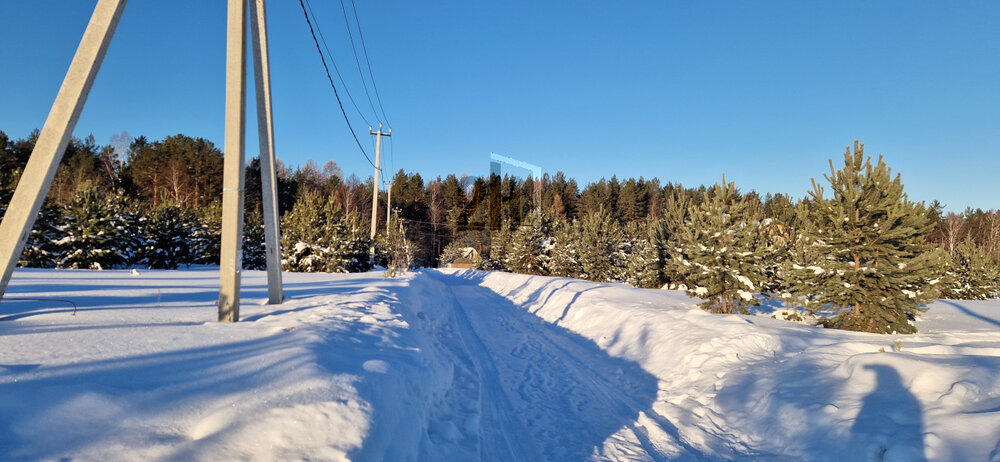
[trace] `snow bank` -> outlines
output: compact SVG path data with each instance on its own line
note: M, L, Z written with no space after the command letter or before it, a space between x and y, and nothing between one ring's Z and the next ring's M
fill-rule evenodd
M826 460L1000 460L1000 302L936 302L917 325L921 333L909 336L890 336L830 330L793 324L764 317L711 315L695 307L697 302L676 291L640 290L617 284L601 284L569 279L466 271L451 274L486 287L545 320L592 340L611 355L636 362L661 380L654 412L675 423L684 439L708 457Z
M267 292L262 272L247 272L243 284L242 323L217 324L218 271L145 271L133 276L126 272L18 270L0 307L0 459L172 460L414 460L426 431L421 425L436 376L447 371L426 365L418 347L422 341L398 300L410 279L385 280L377 273L355 275L285 274L286 302L278 306L263 305ZM18 301L17 297L73 299L80 307L78 312L56 302Z
M1000 302L936 302L918 323L919 335L887 336L820 329L762 317L706 314L682 293L566 279L471 271L430 271L387 280L380 274L285 274L287 300L279 306L267 306L264 272L244 274L240 324L217 324L218 271L103 271L17 270L0 308L0 459L169 460L476 460L500 458L500 450L522 460L606 459L610 460L717 459L754 460L1000 460ZM21 300L17 297L70 299L80 307L76 314L63 302Z

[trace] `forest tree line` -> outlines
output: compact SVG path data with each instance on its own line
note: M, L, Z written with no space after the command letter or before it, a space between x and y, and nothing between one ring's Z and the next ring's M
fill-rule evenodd
M867 325L853 325L841 309L837 327L906 332L917 301L933 298L996 298L1000 279L1000 211L967 209L962 214L946 213L940 203L910 203L884 163L871 164L856 144L855 153L845 152L845 167L837 171L831 161L828 183L835 197L842 174L855 174L853 187L863 178L881 192L869 198L863 190L835 205L822 190L810 191L805 198L740 191L731 183L692 187L651 179L605 179L582 186L560 172L534 181L494 175L476 178L453 175L426 181L418 174L400 170L391 176L393 221L386 227L385 194L380 195L378 242L369 242L373 180L344 175L332 160L320 166L313 160L292 169L279 163L277 183L285 269L295 271L362 271L372 268L367 248L377 246L377 265L434 266L446 263L470 247L478 250L480 268L606 281L623 281L638 287L674 286L705 300L705 309L735 313L760 302L761 294L813 313L844 306ZM217 263L223 153L208 140L177 135L154 141L122 134L99 146L92 137L70 142L21 262L25 267L108 268L141 265L158 268ZM264 265L259 161L251 158L246 171L244 266L255 269ZM0 131L0 206L5 208L37 137L37 132L13 141ZM902 297L895 313L860 313L884 297L885 288L860 299L855 289L840 302L815 295L836 293L829 284L878 286L889 280ZM843 241L867 242L867 247L844 251L850 271L824 267L823 261L835 253L830 228L844 231ZM849 201L855 216L833 216L834 207L843 214ZM894 274L886 274L887 261L902 268ZM887 234L877 229L880 225L900 228ZM856 230L844 230L843 222L856 223Z

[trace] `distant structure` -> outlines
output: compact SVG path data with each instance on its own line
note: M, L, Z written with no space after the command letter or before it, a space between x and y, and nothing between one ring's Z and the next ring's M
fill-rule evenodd
M490 153L490 173L495 174L501 178L507 175L514 177L520 177L525 179L530 178L533 184L534 197L536 206L541 203L542 193L542 176L541 167L516 159L494 153ZM524 175L525 170L530 174Z
M513 176L526 178L529 176L536 181L542 179L541 170L539 166L491 152L490 157L490 173L495 174L502 178L505 174ZM526 169L530 175L523 174Z
M452 262L447 264L446 267L449 268L474 269L482 259L482 258L476 249L472 247L467 247L459 250L460 256Z

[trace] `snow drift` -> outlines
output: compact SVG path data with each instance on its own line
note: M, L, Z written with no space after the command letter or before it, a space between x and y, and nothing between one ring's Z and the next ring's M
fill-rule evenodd
M390 280L378 274L286 274L286 303L267 306L263 272L250 272L244 277L242 323L216 324L217 271L203 269L186 271L103 271L17 270L0 312L0 459L106 459L541 460L717 460L1000 460L1000 302L936 301L918 323L919 335L891 336L821 329L757 316L709 315L678 291L636 290L625 285L475 271L425 271ZM69 305L23 298L70 299L80 306L76 316Z

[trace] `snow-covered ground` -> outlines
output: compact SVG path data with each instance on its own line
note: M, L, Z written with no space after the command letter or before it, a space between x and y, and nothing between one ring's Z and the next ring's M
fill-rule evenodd
M427 270L388 280L379 273L343 275L285 273L286 303L267 306L263 272L245 273L240 324L216 323L217 269L182 271L103 271L17 270L0 308L0 459L140 460L590 460L1000 460L1000 302L937 301L918 323L919 335L889 336L827 330L756 316L722 316L705 313L680 292L633 289L622 285L476 271ZM75 316L67 303L23 298L70 299L80 307Z

